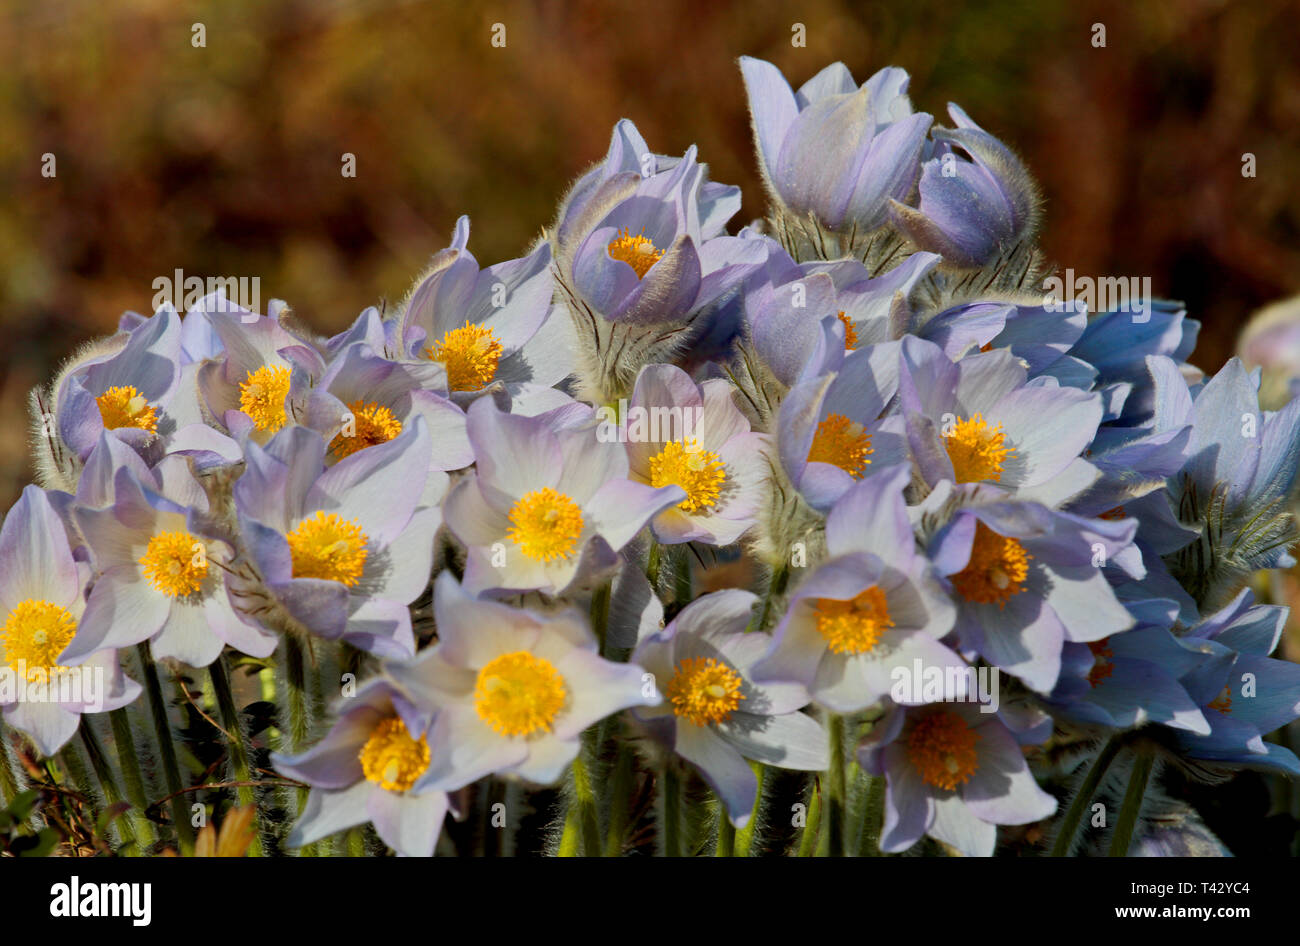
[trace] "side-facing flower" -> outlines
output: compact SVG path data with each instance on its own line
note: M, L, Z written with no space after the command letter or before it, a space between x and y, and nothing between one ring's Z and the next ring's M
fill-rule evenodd
M360 824L372 823L382 841L402 856L432 856L450 805L449 795L442 791L418 788L416 783L429 767L430 753L426 732L427 721L405 704L391 683L379 677L366 683L337 706L338 717L328 734L312 748L296 756L271 755L277 771L312 785L306 807L287 840L290 848L298 848Z
M512 775L540 785L554 783L578 754L581 733L595 722L631 706L657 705L661 697L644 683L641 666L609 662L598 656L598 644L584 617L573 610L544 615L472 597L445 571L435 583L434 609L439 635L438 643L408 661L386 663L384 671L418 713L435 714L428 738L431 756L427 770L415 781L415 790L455 790L488 775Z
M747 759L791 770L823 771L829 763L829 749L824 728L811 717L798 711L808 702L806 691L799 685L780 682L755 682L751 670L767 651L767 635L745 632L758 599L749 592L732 589L707 594L693 601L664 628L642 636L631 658L653 676L664 701L658 705L633 709L633 714L651 736L698 769L726 806L731 823L742 828L749 820L759 786Z
M547 415L524 417L500 413L490 398L480 398L468 410L468 435L477 460L474 474L457 483L443 504L447 526L468 549L464 580L467 589L476 594L486 591L522 592L535 589L554 596L584 580L614 569L620 551L654 516L689 499L685 490L672 484L657 488L628 479L628 460L623 444L601 441L592 412L580 426L555 426Z
M44 492L36 486L28 486L6 516L0 531L0 702L6 724L29 735L42 755L52 756L76 733L82 713L111 711L131 703L141 692L141 687L122 673L115 650L96 651L75 667L64 664L62 654L76 639L85 607L84 588L88 573L74 558L62 522Z

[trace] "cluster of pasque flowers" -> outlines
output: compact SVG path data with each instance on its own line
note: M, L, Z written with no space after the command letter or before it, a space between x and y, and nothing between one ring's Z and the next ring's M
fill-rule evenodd
M621 851L634 818L632 786L653 781L661 795L660 850L743 849L785 815L763 811L768 767L807 772L803 830L838 855L848 834L885 853L910 850L926 836L968 856L994 853L1000 825L1036 825L1064 851L1078 849L1068 794L1090 759L1132 758L1134 779L1173 767L1206 774L1248 766L1300 774L1297 757L1265 736L1300 715L1300 667L1274 658L1286 609L1253 602L1251 573L1291 565L1300 401L1261 411L1257 375L1234 360L1208 380L1186 362L1199 327L1174 303L1098 312L1043 296L1036 187L1015 154L953 105L950 129L910 106L905 71L888 67L860 85L837 63L794 91L771 63L741 59L769 214L733 235L740 190L711 181L693 147L679 158L653 153L630 120L617 123L607 156L578 180L528 255L480 269L465 218L396 311L365 310L346 332L325 340L303 329L280 302L261 315L213 294L188 310L124 316L118 334L81 352L33 402L41 487L28 486L0 532L0 661L50 688L81 666L105 669L100 710L117 711L142 693L118 657L219 669L232 651L262 659L293 649L321 693L334 695L340 666L361 670L322 726L291 719L273 767L311 789L285 847L300 847L366 823L398 854L433 854L449 812L462 816L491 777L535 787L561 783L558 850ZM10 700L3 720L52 755L76 733L86 702ZM1143 810L1121 851L1178 846ZM683 811L697 775L718 801L716 822ZM1079 749L1054 771L1052 747Z

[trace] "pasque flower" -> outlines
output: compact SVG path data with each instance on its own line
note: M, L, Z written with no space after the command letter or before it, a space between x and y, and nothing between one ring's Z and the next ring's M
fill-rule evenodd
M631 659L652 675L664 702L634 709L633 714L649 734L697 768L726 806L729 818L737 828L748 823L758 789L757 779L746 758L787 769L817 771L827 768L829 751L825 731L813 718L798 711L809 701L802 686L783 682L756 682L751 669L767 650L766 635L745 632L759 599L749 592L733 589L703 595L684 608L666 627L641 637Z

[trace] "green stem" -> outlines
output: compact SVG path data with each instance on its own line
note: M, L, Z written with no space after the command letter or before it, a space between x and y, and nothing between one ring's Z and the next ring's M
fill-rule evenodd
M172 731L157 669L147 643L137 644L137 654L142 668L147 696L157 737L167 790L172 796L170 803L174 825L182 855L193 853L194 835L185 798L181 793L182 786Z
M574 857L578 856L580 832L578 808L576 804L571 803L566 811L563 829L557 852L557 857Z
M1136 750L1133 768L1108 852L1108 857L1125 857L1128 853L1154 762L1154 753L1149 746L1141 746Z
M820 788L814 778L811 787L805 825L801 835L798 853L798 857L810 857L815 854L818 840L821 816L821 793Z
M676 557L674 579L674 598L679 607L685 607L692 600L693 584L691 553L685 544L678 546Z
M599 857L601 853L596 800L587 765L580 750L572 765L574 788L584 857Z
M606 641L611 598L611 582L604 582L593 591L591 603L591 622L593 631L598 641L600 654L608 657Z
M251 782L248 738L234 699L226 656L224 652L208 668L210 681L223 726L231 738L229 746L231 768L236 782ZM236 788L236 796L240 807L257 807L257 798L254 789L248 785ZM254 815L254 837L248 849L248 856L258 857L263 855L260 833L260 819Z
M755 623L751 624L746 630L759 631L766 629L770 621L772 609L776 599L783 594L788 583L789 573L788 566L781 564L774 569L768 583L760 613Z
M9 731L0 720L0 809L6 808L19 793L19 784L12 765L9 740Z
M735 857L737 831L731 821L723 801L719 798L717 843L715 850L715 857Z
M670 760L664 767L660 775L661 813L660 825L663 839L664 857L682 857L681 778Z
M622 855L629 816L630 795L634 779L634 759L632 750L624 742L620 742L609 798L609 822L605 842L604 857L618 857Z
M83 715L80 725L80 735L93 769L102 788L106 800L110 806L124 800L123 794L116 781L109 766L102 746L88 718ZM119 819L118 829L121 833L123 844L132 848L135 856L139 856L140 852L135 819L139 812L131 811L128 817Z
M646 577L654 593L658 595L658 584L661 564L662 546L651 537L646 572Z
M142 853L157 839L152 824L143 814L148 805L142 771L140 767L128 711L126 707L110 711L109 716L115 747L125 783L126 797L136 809L134 813L137 837L142 847Z
M846 789L845 756L845 718L838 714L830 714L827 721L828 734L830 745L830 767L828 771L827 816L828 857L843 857L845 853L845 811Z
M1102 779L1121 747L1121 737L1117 735L1109 740L1101 751L1075 795L1061 822L1050 856L1057 857L1068 856L1076 833L1086 810Z
M764 800L764 790L767 768L760 763L751 761L750 765L756 775L757 785L755 800L749 821L737 834L735 845L735 857L747 857L751 856L751 851Z
M287 754L296 754L305 747L310 735L311 719L310 696L307 688L306 663L302 642L292 634L286 634L281 644L282 668L285 684L282 704L284 717L281 724L281 751ZM309 790L305 788L290 789L291 800L296 795L296 804L292 804L295 815L301 815L306 806ZM300 848L299 855L308 857L317 856L318 850L316 844L308 844Z
M868 784L865 790L861 792L861 822L858 857L876 857L881 855L879 840L883 820L886 780L881 776L868 776Z

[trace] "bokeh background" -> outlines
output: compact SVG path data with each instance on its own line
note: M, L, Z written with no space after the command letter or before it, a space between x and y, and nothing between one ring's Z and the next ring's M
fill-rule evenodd
M351 0L0 0L0 508L7 508L30 477L24 397L84 340L112 331L123 310L148 311L158 276L258 276L263 302L283 297L310 325L337 332L367 305L397 301L464 212L474 220L470 246L483 265L520 254L552 217L567 183L604 154L613 122L632 117L656 151L677 154L694 142L717 180L742 186L746 201L737 226L763 211L737 57L746 53L774 61L796 85L833 60L843 60L860 80L886 64L910 70L913 104L940 117L951 100L1024 155L1046 196L1045 250L1052 261L1081 275L1149 276L1158 295L1183 300L1204 326L1195 362L1213 372L1231 355L1243 322L1260 306L1300 291L1300 1L1186 0L1179 2L1000 0L797 1L731 0L419 2ZM1254 777L1214 790L1215 826L1238 851L1274 851L1295 836L1300 796ZM356 155L356 178L340 174L343 153ZM57 177L40 176L46 153L56 156ZM1256 177L1242 177L1243 154L1255 154ZM504 49L490 44L495 23L506 26ZM790 44L795 23L806 28L806 48ZM206 47L192 46L195 23L205 27ZM1106 47L1092 45L1097 23L1105 25ZM1288 654L1300 656L1294 618ZM1282 578L1284 596L1299 588L1294 576Z

